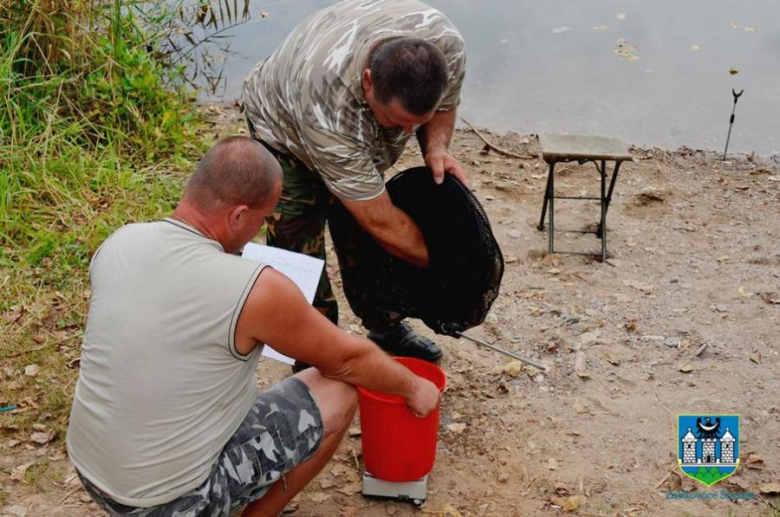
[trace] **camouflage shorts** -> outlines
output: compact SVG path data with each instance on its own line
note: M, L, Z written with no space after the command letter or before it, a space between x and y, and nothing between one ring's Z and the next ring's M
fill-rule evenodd
M290 377L258 395L255 403L238 429L225 446L207 479L192 491L166 504L147 508L130 507L116 502L78 473L88 493L111 516L156 517L216 517L229 516L232 510L263 497L284 474L313 455L318 450L323 434L323 426L318 406L306 385L297 378Z

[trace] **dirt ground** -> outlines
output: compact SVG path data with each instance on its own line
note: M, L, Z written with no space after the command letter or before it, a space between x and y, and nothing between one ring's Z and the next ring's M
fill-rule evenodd
M483 149L484 141L468 129L458 131L451 148L470 174L471 185L489 215L507 263L501 291L485 324L470 333L548 366L547 372L518 367L510 359L462 340L436 336L418 321L413 326L437 340L445 351L441 365L449 381L443 404L436 465L429 479L427 504L420 510L407 503L365 500L360 493L361 453L358 421L325 471L293 501L296 516L473 515L505 516L570 514L588 516L668 515L777 515L780 468L780 163L742 155L723 163L717 154L683 148L673 152L632 147L635 162L623 165L608 218L609 260L605 263L580 255L547 255L547 233L537 230L547 172L535 136L482 134L495 145L532 158L518 159ZM3 486L8 496L0 515L102 516L83 491L64 455L64 445L5 445L2 451ZM740 414L740 467L736 475L710 488L679 474L676 457L677 414ZM599 176L591 163L558 166L555 194L596 195ZM556 227L579 230L593 227L599 216L597 203L559 200L556 204ZM726 491L754 495L752 501L666 499L669 490L694 493ZM215 135L226 136L241 127L239 115L231 109L214 107ZM556 249L589 251L600 246L594 235L560 235ZM27 463L47 461L46 475L33 491L17 471ZM289 374L289 368L265 359L259 373L263 387ZM345 329L363 333L339 292ZM422 163L419 153L411 146L395 170ZM332 249L328 269L337 278Z

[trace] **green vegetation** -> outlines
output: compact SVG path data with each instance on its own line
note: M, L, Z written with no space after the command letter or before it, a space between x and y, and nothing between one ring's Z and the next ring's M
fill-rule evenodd
M0 413L0 439L30 443L31 432L54 433L54 440L62 440L77 372L80 340L88 298L88 262L98 245L115 229L128 222L154 219L170 212L181 190L182 181L209 143L202 135L203 124L182 61L170 48L170 32L177 26L176 15L149 4L93 0L0 0L0 335L0 407L15 405L18 410Z
M693 475L686 472L689 476L709 486L711 486L721 480L729 477L732 473L726 474L722 473L719 468L715 467L706 468L701 466Z

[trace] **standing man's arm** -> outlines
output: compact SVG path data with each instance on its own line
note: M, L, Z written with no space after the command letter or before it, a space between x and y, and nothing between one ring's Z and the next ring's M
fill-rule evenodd
M384 187L384 181L373 160L373 151L369 143L375 137L372 132L374 125L361 126L350 132L338 132L329 127L322 127L317 120L302 127L302 137L313 166L327 186L367 233L387 252L417 267L426 268L429 262L427 248L420 229L406 213L394 205ZM354 136L355 131L361 134L360 139Z
M379 245L389 253L417 267L426 268L429 264L429 257L427 247L420 229L416 224L404 211L393 205L388 193L385 191L373 199L360 201L340 200L355 218L359 225L369 233Z
M445 172L450 173L463 183L469 185L464 171L458 160L449 153L448 149L454 130L456 119L456 108L444 111L437 111L429 121L418 129L417 136L426 165L432 170L436 183L440 184L443 180Z
M393 205L386 191L378 196L368 201L357 201L341 200L344 205L356 219L362 228L369 232L376 241L389 253L418 267L426 268L429 263L428 250L419 228L406 213ZM456 118L456 107L450 110L437 111L430 120L418 129L417 135L426 165L432 170L435 181L440 184L443 180L445 173L450 173L467 186L468 181L464 171L458 160L449 153L448 149L454 130Z

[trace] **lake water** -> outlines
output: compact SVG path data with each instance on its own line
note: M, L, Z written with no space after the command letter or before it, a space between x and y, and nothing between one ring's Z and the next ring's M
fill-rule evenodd
M739 100L729 150L767 155L780 152L780 1L776 0L462 0L429 0L429 4L443 11L458 26L467 44L468 70L459 114L475 125L524 133L562 132L618 136L627 142L673 148L683 145L723 151L733 102L732 88L746 91ZM244 75L283 40L288 31L307 15L335 2L320 0L249 1L249 21L228 31L232 52L225 65L226 81L215 97L226 100L238 97Z

